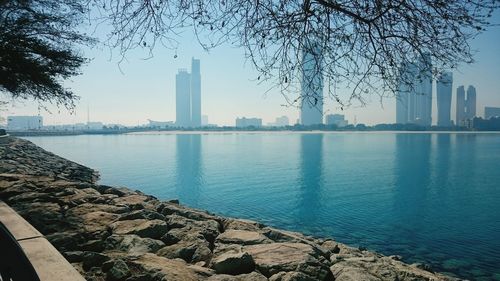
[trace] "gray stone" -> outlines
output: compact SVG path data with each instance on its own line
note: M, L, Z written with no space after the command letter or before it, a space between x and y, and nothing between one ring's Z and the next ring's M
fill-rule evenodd
M216 237L216 242L220 243L231 244L251 245L269 243L274 242L266 237L260 233L252 231L230 229Z
M244 252L242 253L226 253L219 256L212 261L212 268L219 274L225 274L236 275L241 274L248 273L252 272L255 268L255 263L252 257L248 253Z
M167 224L164 221L158 220L135 219L137 220L132 220L118 221L110 225L114 234L124 235L127 234L135 234L141 237L146 237L150 238L157 239L161 238L168 230Z
M120 281L124 280L131 275L130 269L124 261L120 259L114 261L113 266L107 271L106 276L106 280L111 281Z

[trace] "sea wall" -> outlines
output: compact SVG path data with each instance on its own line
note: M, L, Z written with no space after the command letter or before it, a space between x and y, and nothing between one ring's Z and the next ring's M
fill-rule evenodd
M337 280L341 281L354 280L458 280L451 277L429 271L423 265L409 265L401 262L399 256L385 256L368 251L347 246L330 239L320 239L274 228L252 221L229 218L182 206L176 201L161 201L152 196L123 187L114 187L98 184L98 173L91 169L62 158L40 148L28 141L12 137L0 138L0 200L4 201L41 232L87 280L262 280Z

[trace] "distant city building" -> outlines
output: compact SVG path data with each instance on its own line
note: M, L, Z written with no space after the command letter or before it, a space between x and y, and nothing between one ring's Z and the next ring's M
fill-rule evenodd
M447 127L451 126L451 109L452 89L453 77L451 72L445 72L438 78L436 87L437 89L437 106L438 116L437 125L443 127Z
M456 91L456 117L455 124L458 126L463 126L466 118L465 111L465 91L464 86L459 86Z
M202 115L201 122L201 126L207 126L209 123L208 115Z
M477 95L475 87L471 85L467 89L467 95L465 95L465 89L463 85L457 88L456 114L456 126L469 126L471 122L470 122L476 115L476 101Z
M191 79L189 74L186 69L180 69L176 77L176 125L180 127L191 127L191 93L190 89L191 85Z
M344 127L348 125L348 121L346 119L345 121L345 116L341 114L329 114L325 116L326 125L335 125L338 127Z
M92 130L102 130L104 126L102 122L87 122L87 129Z
M148 119L148 125L149 127L162 128L173 127L175 125L174 122L170 121L156 121Z
M40 116L8 116L7 119L7 130L38 130L42 129L43 125L43 118Z
M236 118L236 127L240 128L249 127L261 127L262 125L262 119L258 118L249 118L244 117L240 118Z
M282 117L277 117L275 120L275 122L268 123L269 126L273 126L280 127L289 126L289 118L286 116L280 116Z
M315 42L311 42L306 39L304 44L304 48L302 51L302 65L301 88L301 105L300 120L302 125L313 125L322 124L323 114L323 85L322 64L323 58L321 46L320 46Z
M202 127L201 104L201 81L200 64L200 60L192 58L191 67L191 127Z
M466 111L466 118L469 120L474 119L472 118L476 117L476 90L474 86L470 85L467 89Z
M430 126L432 122L432 63L429 55L424 55L418 62L405 65L401 68L399 81L398 83L396 107L396 123L403 124L412 123L424 126Z
M484 112L485 112L484 115L485 119L489 119L493 117L500 117L500 107L485 107Z

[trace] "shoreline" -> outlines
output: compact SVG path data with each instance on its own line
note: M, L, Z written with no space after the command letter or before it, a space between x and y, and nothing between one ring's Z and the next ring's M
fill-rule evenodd
M333 240L314 237L270 227L254 221L225 217L180 205L178 201L161 201L152 196L127 188L120 188L97 184L98 172L60 157L44 150L28 141L12 137L0 138L0 198L38 229L87 280L269 280L273 281L300 280L459 280L453 277L431 272L429 268L421 264L409 265L401 262L399 256L385 256L369 251L348 246Z

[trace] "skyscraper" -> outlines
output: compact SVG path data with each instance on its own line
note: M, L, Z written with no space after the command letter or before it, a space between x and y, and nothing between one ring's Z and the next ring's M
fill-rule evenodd
M322 49L317 43L306 40L302 52L302 65L301 88L301 109L300 120L302 125L311 125L322 124L323 116L323 93L322 56Z
M476 115L476 90L474 86L470 85L469 86L467 90L467 98L465 106L466 108L466 119L468 120L473 119Z
M176 77L176 125L180 127L191 127L191 94L190 87L191 79L189 74L186 69L180 69Z
M201 60L192 58L191 67L191 74L185 69L180 69L176 77L176 125L180 127L201 127L202 123L201 110L201 84L200 61Z
M437 89L437 104L438 116L437 125L445 127L451 126L451 109L452 89L453 77L451 72L445 72L438 78L436 87Z
M201 127L202 122L201 121L201 83L200 64L200 60L192 58L191 69L191 82L190 86L191 92L191 127Z
M425 126L430 126L432 122L432 85L431 60L430 56L426 55L414 63L410 63L406 65L402 66L398 83L396 107L396 123L402 124L413 123Z
M460 86L457 88L456 113L456 117L455 124L458 126L463 126L466 118L465 111L465 91L464 86Z

